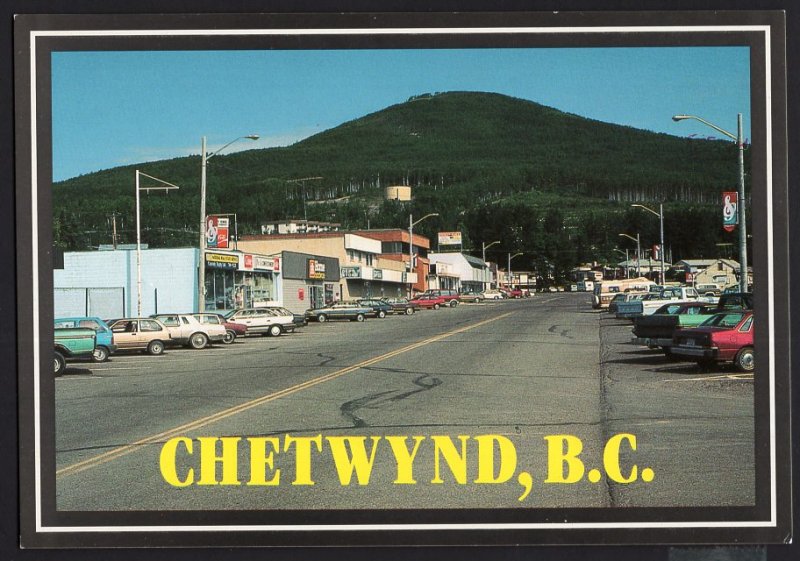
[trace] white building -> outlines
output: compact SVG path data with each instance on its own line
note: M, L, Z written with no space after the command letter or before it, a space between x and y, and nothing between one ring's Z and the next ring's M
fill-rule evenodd
M457 275L459 279L458 291L470 291L481 292L487 289L492 282L492 273L486 262L479 258L468 255L452 252L454 253L430 253L429 257L431 264L444 264L448 265L447 270L449 274Z

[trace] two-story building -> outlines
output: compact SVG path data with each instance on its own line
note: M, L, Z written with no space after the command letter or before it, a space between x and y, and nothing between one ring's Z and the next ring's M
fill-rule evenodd
M449 266L447 270L458 275L459 281L459 291L466 291L482 292L492 281L492 272L486 263L480 258L457 252L450 253L431 253L429 256L431 264L445 264Z

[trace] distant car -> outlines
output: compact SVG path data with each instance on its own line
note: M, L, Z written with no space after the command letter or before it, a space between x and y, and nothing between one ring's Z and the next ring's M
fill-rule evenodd
M570 292L576 292L578 291L578 287L577 284L571 284L570 287Z
M464 292L459 295L459 300L462 302L474 303L478 303L483 301L484 297L481 293L471 292L473 291L467 291L469 292Z
M222 341L225 344L230 344L234 342L236 338L245 336L247 332L247 325L228 321L223 315L215 313L204 313L200 314L194 314L195 318L203 324L214 325L221 325L225 328L226 332L225 336Z
M110 325L118 350L144 350L152 355L161 355L167 345L174 345L178 343L172 340L170 331L159 320L152 318L121 318L113 321Z
M103 362L109 359L107 358L116 351L117 347L114 341L113 334L107 323L98 317L82 317L58 318L54 319L54 328L88 328L94 330L96 334L96 345L94 349L93 358L94 362Z
M173 340L178 343L194 349L202 349L211 344L218 342L223 342L226 335L226 329L221 323L201 323L198 318L191 314L157 314L150 317L160 321L169 329Z
M440 298L444 300L446 305L453 307L457 306L459 302L460 295L456 290L446 289L432 289L423 293L423 295L428 296L436 297Z
M399 314L411 315L415 313L419 306L405 298L389 298L383 300L392 307L392 313Z
M226 320L247 325L247 335L255 334L275 336L279 336L283 333L289 332L293 332L297 326L294 321L294 314L284 308L261 307L259 308L252 308L236 309L224 315Z
M674 333L671 351L674 357L685 360L694 360L704 369L718 362L732 362L737 369L744 372L754 371L754 315L752 311L742 310L718 313L694 328L677 329Z
M306 318L311 321L315 321L322 323L332 319L346 319L351 321L364 322L368 315L373 313L373 309L368 307L362 306L356 303L344 302L340 302L316 309L311 309L306 311Z
M503 299L507 297L505 293L499 290L493 289L483 291L482 295L484 299L491 300L499 300Z
M361 299L357 301L359 305L372 309L372 313L368 314L369 317L376 317L382 319L386 317L386 315L392 312L392 306L384 301L379 299Z
M423 294L418 296L410 301L411 303L423 308L433 309L437 310L444 306L448 305L445 299L440 297L435 296L428 294Z

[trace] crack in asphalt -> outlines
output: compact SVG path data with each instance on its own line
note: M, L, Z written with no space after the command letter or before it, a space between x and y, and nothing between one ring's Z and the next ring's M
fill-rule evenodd
M442 384L441 379L424 374L411 381L419 388L397 393L401 390L390 390L369 395L353 400L346 402L340 406L340 410L343 416L351 421L354 427L360 428L371 426L362 418L355 412L365 408L372 409L378 409L385 403L390 403L402 400L418 393L430 390Z

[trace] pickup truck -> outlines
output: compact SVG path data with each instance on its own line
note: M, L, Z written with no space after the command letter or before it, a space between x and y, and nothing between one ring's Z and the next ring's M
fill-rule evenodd
M105 321L97 317L90 317L82 316L80 317L58 318L54 319L54 328L86 328L93 329L96 334L96 344L93 358L95 362L104 362L108 359L110 355L116 351L117 346L114 341L113 334L110 328Z
M704 302L707 304L716 304L717 298L709 296L700 296L698 292L692 287L669 287L663 289L657 298L643 301L620 302L617 307L616 318L621 319L630 319L653 314L657 310L665 304L673 302L684 302L693 301Z
M752 293L723 294L716 305L711 305L701 302L677 302L665 304L653 314L635 318L634 323L632 343L648 346L652 348L661 347L668 357L672 356L671 350L674 334L677 329L697 327L717 314L731 310L752 310Z
M55 376L60 376L65 371L67 358L83 358L92 359L94 354L96 342L96 334L94 330L89 328L54 328L54 372Z

